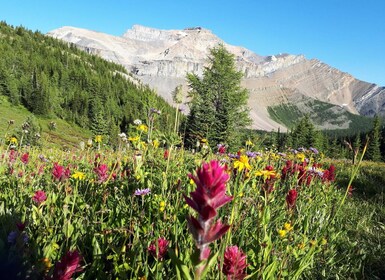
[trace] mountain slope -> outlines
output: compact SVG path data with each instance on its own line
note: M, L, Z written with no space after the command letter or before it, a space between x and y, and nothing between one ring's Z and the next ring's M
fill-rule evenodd
M200 27L181 30L162 30L135 25L120 37L73 27L64 27L51 31L48 35L76 44L80 48L122 65L138 79L156 89L158 93L171 103L171 93L178 84L186 84L185 73L192 72L201 74L206 63L209 49L221 43L235 56L237 66L244 74L243 86L249 89L250 93L249 105L253 122L253 128L269 130L283 126L272 119L267 108L284 103L292 103L299 99L308 98L342 107L348 112L370 116L385 113L385 89L356 79L350 75L333 68L315 59L308 60L301 55L282 54L262 57L242 47L232 46L224 42L210 31Z

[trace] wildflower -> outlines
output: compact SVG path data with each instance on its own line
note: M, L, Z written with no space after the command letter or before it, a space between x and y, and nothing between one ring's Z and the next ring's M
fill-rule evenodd
M18 229L20 232L24 231L24 230L26 226L26 222L17 222L16 225Z
M15 244L18 236L18 233L16 231L12 231L8 234L7 241L8 239L8 243L13 244Z
M92 139L88 139L87 144L88 147L92 147L93 143Z
M219 161L214 160L209 163L204 163L201 167L197 169L195 176L191 174L188 176L194 181L197 186L196 190L190 193L191 198L184 195L186 203L198 213L198 218L190 216L188 220L190 232L191 232L196 242L196 245L200 252L200 261L208 258L210 253L209 244L210 243L218 239L229 229L229 225L224 225L219 221L214 223L214 219L217 214L217 209L224 205L233 199L233 198L226 195L226 184L229 178L225 167L220 166Z
M155 139L155 141L154 139L152 143L154 148L158 148L160 144L160 142L159 141Z
M302 242L298 244L297 247L301 250L305 248L305 244Z
M22 163L27 164L28 164L29 160L29 153L24 153L21 157L21 159Z
M252 141L251 140L247 140L245 143L246 146L253 146L254 145Z
M135 190L134 195L137 196L143 196L151 193L151 190L148 188L144 189L139 189Z
M286 201L288 206L288 208L292 208L294 207L296 203L297 195L298 195L296 190L294 189L290 189L286 197Z
M82 180L85 178L85 173L79 171L75 171L75 172L71 177L75 179Z
M69 178L70 174L70 172L69 168L66 168L65 170L64 166L59 165L56 161L54 164L54 166L52 172L52 174L55 180L58 181L62 181Z
M348 191L348 195L350 198L353 194L354 188L350 185L349 186Z
M148 127L144 124L140 124L137 128L137 130L144 132L147 132L148 131Z
M304 162L306 157L305 158L305 154L301 153L297 153L299 154L296 154L296 158L301 162Z
M244 155L241 155L238 159L234 161L234 168L239 170L237 171L241 172L243 169L250 170L251 168L251 167L248 161L248 157Z
M233 154L229 153L228 156L233 159L238 159L241 157L237 154Z
M109 176L108 172L108 168L106 164L102 164L94 168L94 170L98 177L98 181L99 183L103 183L103 182L107 181L107 180Z
M204 144L208 144L208 140L205 138L203 138L199 141Z
M159 204L159 211L162 212L165 210L165 205L166 205L165 201L161 201Z
M278 230L278 233L281 238L285 237L287 233L287 231L283 229L279 229L281 230Z
M329 169L325 170L323 174L322 180L325 182L331 182L335 180L335 167L334 165L330 165Z
M96 135L94 141L97 143L101 143L102 141L102 136L100 135Z
M254 158L258 155L256 154L258 153L250 151L246 151L246 155L250 158Z
M315 154L319 154L319 152L316 148L310 147L309 150Z
M53 274L49 279L62 280L70 280L75 272L78 272L82 270L79 266L80 260L81 258L78 251L76 250L74 251L69 251L63 256L61 260L56 263L55 266Z
M226 146L222 144L218 144L217 146L218 150L218 153L221 154L221 155L226 153Z
M315 245L317 244L316 240L310 240L309 243L311 247L317 246Z
M320 244L323 246L327 244L327 239L326 238L322 238Z
M18 141L16 137L11 137L9 141L10 145L11 144L17 145L18 143Z
M168 159L169 157L169 152L167 148L164 152L163 157L164 159Z
M163 260L167 252L168 244L169 243L168 240L163 237L159 237L157 241L157 245L152 242L151 243L148 248L148 252L155 258L160 261Z
M275 172L271 166L267 166L264 170L258 171L255 172L255 176L260 177L261 175L265 181L270 179L274 179L276 177L276 173Z
M135 136L133 137L129 137L128 140L132 142L136 142L141 138L139 136Z
M246 260L246 255L236 246L230 246L225 249L222 271L225 275L226 275L228 279L244 279L247 275L245 271L246 267L247 267Z
M291 231L293 228L293 226L289 223L285 223L284 225L284 229L287 231Z
M48 272L52 266L52 265L51 261L47 258L43 258L42 261L43 264L45 269L45 272Z
M142 121L139 119L137 119L133 121L134 124L138 126L142 124Z
M42 190L38 190L38 192L37 190L32 198L33 201L38 205L39 205L44 202L47 198L45 192Z

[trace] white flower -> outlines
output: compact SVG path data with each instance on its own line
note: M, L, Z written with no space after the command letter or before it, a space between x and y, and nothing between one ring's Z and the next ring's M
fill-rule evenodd
M136 119L136 121L135 119L133 123L136 125L141 125L142 123L143 122L139 119Z

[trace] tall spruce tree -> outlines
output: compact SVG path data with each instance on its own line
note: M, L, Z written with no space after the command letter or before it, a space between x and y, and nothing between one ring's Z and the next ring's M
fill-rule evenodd
M380 133L381 131L381 127L380 118L376 115L373 120L373 127L369 135L369 144L367 149L366 158L373 161L380 161L381 159L381 152L380 148L381 142L381 137Z
M240 83L243 76L242 72L236 70L234 59L233 55L227 51L223 45L219 46L210 50L209 61L209 66L205 67L202 78L190 73L187 77L190 89L189 94L191 100L189 104L190 108L190 112L187 120L186 133L186 145L191 147L198 140L205 137L213 147L221 142L231 145L236 145L239 140L239 130L245 127L252 122L249 117L249 110L247 107L248 91L241 87Z

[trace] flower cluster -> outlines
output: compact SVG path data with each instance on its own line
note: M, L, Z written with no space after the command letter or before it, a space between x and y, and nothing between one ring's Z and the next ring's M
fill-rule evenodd
M168 240L163 237L159 237L156 244L153 242L150 244L148 248L148 252L155 258L160 261L163 260L167 252L168 244L169 244Z
M227 279L244 279L247 275L245 271L246 267L247 267L246 260L246 255L236 246L230 246L226 248L224 255L224 259L222 268L222 272L227 276Z

